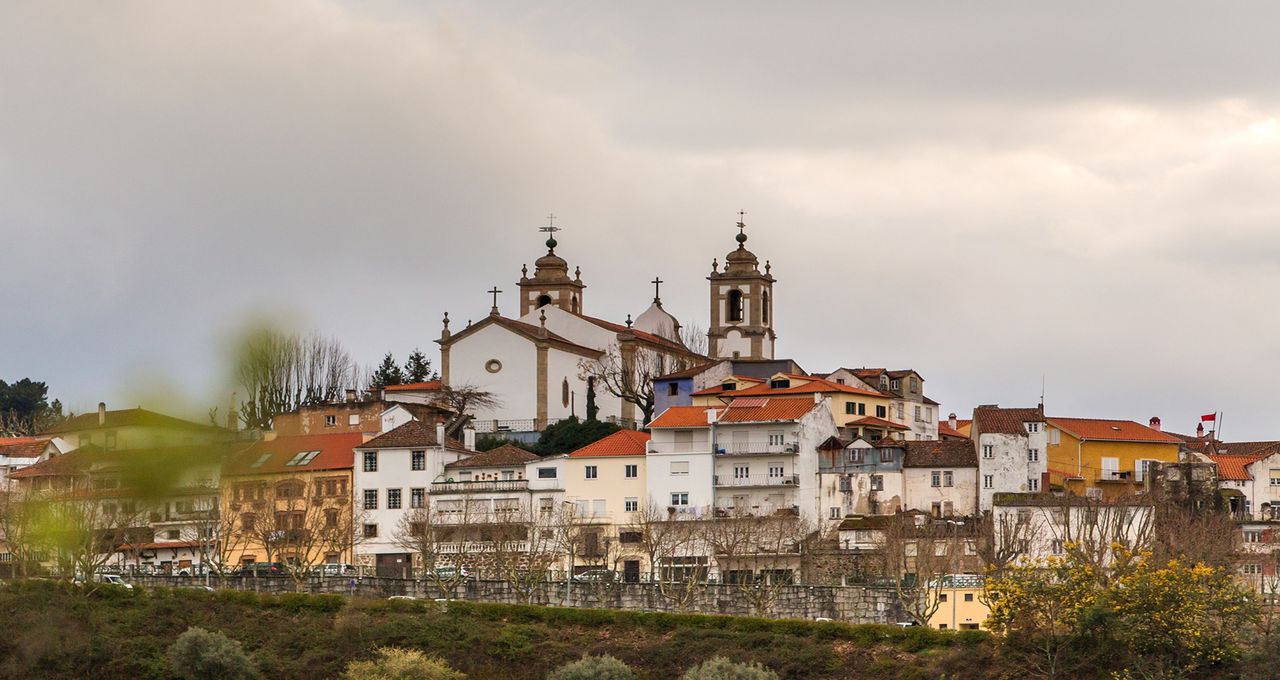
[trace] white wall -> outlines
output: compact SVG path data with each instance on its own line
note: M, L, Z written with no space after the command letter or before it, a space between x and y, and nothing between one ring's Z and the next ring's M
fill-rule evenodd
M479 420L496 419L531 419L537 416L537 354L535 345L527 339L498 325L491 325L455 343L450 349L449 364L449 382L454 386L470 384L492 392L499 398L500 405L492 409L477 409L475 415ZM491 358L500 361L503 366L498 373L491 373L484 367Z
M971 515L976 512L978 503L978 471L976 467L908 467L903 470L905 508L931 512L933 502L940 502L945 513L949 503L953 515ZM936 487L932 486L932 476L935 471L939 472L943 486ZM950 472L952 477L952 486L945 486L946 472Z
M366 516L356 524L378 523L378 538L365 540L358 532L356 553L365 555L409 552L396 544L395 536L401 519L411 508L411 488L422 488L430 503L429 489L432 481L443 481L445 464L463 457L460 453L448 449L420 447L420 448L377 449L378 463L376 472L364 472L364 451L358 449L355 454L353 492L353 510ZM374 510L363 510L365 489L378 490L378 508ZM401 509L387 509L387 489L401 489ZM413 471L411 463L413 449L426 451L425 470ZM363 527L357 526L356 531L361 532Z
M1016 492L1031 492L1037 490L1030 488L1029 480L1040 480L1047 469L1047 443L1046 428L1042 422L1037 433L1015 435L991 433L981 433L977 443L979 508L983 511L992 509L992 498L995 493ZM985 475L992 475L993 488L984 488L983 481ZM984 446L993 446L993 458L984 457ZM1038 461L1032 462L1029 455L1031 449L1038 450ZM1040 488L1041 493L1047 489Z

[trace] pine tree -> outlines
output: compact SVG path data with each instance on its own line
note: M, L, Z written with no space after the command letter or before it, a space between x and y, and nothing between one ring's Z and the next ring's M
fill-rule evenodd
M385 356L381 364L372 376L371 385L374 389L385 387L391 385L398 385L404 383L404 375L401 369L396 363L392 354L389 351Z
M415 348L413 352L408 358L404 367L404 374L405 382L414 383L438 379L438 375L432 371L430 360L423 354L419 348Z
M587 381L586 402L586 420L590 422L598 419L599 408L596 402L595 381L594 377L589 377Z

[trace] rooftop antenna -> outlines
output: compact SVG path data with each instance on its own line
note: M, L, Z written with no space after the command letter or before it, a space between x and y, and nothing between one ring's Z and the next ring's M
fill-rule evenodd
M1040 398L1040 406L1043 411L1045 400L1045 385L1046 381L1045 374L1042 373L1042 386Z

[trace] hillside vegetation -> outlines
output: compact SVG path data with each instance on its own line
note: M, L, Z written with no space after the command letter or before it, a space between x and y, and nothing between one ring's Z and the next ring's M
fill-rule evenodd
M91 595L58 583L36 581L0 585L0 606L6 630L0 636L0 678L127 678L140 680L173 678L165 652L189 626L220 632L241 643L265 678L336 678L351 661L372 658L380 646L419 649L474 678L542 679L557 667L588 654L614 656L635 668L642 679L667 680L716 655L761 663L787 679L993 677L991 642L986 633L941 633L925 629L731 617L556 608L454 602L445 607L432 602L351 600L336 596L283 595L265 596L245 592L153 589L128 591L102 587Z

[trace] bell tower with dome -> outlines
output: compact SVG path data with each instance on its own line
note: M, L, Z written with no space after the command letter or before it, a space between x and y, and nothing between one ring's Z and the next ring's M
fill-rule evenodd
M744 246L748 238L745 232L744 213L739 212L737 248L726 256L724 268L721 272L718 263L713 261L711 274L707 277L710 282L710 328L708 332L708 353L712 359L773 359L776 335L773 329L773 285L775 281L770 272L771 265L766 261L763 273L759 268L758 258Z
M524 317L529 312L548 305L552 305L575 314L583 314L583 292L586 286L581 280L580 269L575 269L574 277L570 279L567 261L555 254L555 248L558 244L553 234L560 229L552 225L540 229L549 234L546 243L548 250L547 254L536 259L533 277L528 276L527 266L522 268L522 276L518 283L520 293L520 317Z

